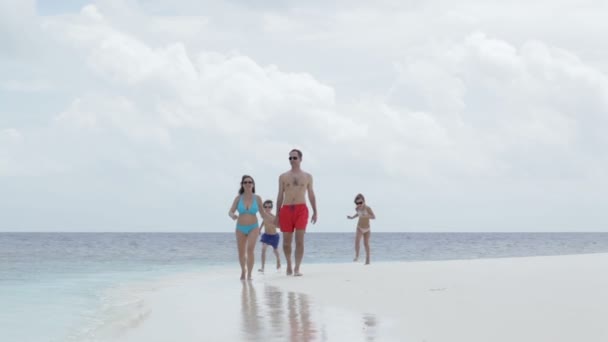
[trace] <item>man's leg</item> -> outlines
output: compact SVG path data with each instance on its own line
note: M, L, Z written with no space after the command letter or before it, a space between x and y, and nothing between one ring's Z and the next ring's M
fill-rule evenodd
M295 264L294 275L298 276L301 275L300 270L300 266L303 258L304 252L304 239L305 229L296 229L295 238L296 242L295 255Z
M283 232L283 248L286 260L287 265L286 274L290 276L293 272L292 271L292 264L291 255L292 247L293 233L287 232Z

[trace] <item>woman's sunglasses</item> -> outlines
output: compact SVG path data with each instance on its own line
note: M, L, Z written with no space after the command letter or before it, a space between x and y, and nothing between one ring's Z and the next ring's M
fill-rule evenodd
M356 201L358 202L354 202L358 205L360 205L364 203L360 201Z

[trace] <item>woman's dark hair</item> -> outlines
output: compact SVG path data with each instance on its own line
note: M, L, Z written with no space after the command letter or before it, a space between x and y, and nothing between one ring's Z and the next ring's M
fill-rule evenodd
M249 175L243 175L242 178L240 185L239 194L241 194L241 196L244 192L243 182L247 179L250 178L253 183L253 185L252 192L255 193L255 182L253 178Z
M364 201L365 203L365 198L364 198L363 194L359 193L360 194L357 194L354 200L355 204L359 198L360 199Z

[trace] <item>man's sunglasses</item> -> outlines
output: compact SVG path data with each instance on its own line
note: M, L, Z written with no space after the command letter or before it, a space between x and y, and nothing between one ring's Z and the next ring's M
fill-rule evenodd
M298 160L298 157L292 156L291 157L290 155L289 160Z

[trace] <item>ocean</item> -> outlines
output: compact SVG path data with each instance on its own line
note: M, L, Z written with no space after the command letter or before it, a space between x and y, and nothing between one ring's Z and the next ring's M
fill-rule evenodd
M176 281L185 276L209 277L208 283L209 300L218 300L210 296L215 291L230 289L214 275L233 273L236 285L240 270L237 259L234 233L0 233L0 341L28 342L33 341L94 341L127 330L137 322L146 319L145 303L141 300L142 294L167 282ZM446 260L579 254L608 252L608 233L373 233L371 239L372 262L397 261ZM307 233L303 270L307 263L334 263L353 262L354 233ZM267 268L274 266L274 257L271 252L267 257ZM260 243L256 247L256 270L260 263ZM364 260L364 249L361 245L361 255Z

